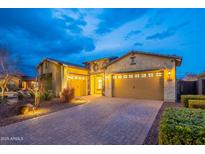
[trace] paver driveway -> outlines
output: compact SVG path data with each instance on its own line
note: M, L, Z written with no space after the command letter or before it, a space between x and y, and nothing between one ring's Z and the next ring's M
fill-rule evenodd
M0 129L1 144L142 144L156 116L158 111L162 104L162 102L158 101L151 101L131 99L126 99L103 97L92 96L84 97L88 99L90 103L78 106L63 110L47 115L2 127Z

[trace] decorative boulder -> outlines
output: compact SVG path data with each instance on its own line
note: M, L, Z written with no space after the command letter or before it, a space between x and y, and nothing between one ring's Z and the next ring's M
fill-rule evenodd
M20 110L20 114L27 114L29 112L34 110L36 108L31 104L28 104L21 106L19 112Z

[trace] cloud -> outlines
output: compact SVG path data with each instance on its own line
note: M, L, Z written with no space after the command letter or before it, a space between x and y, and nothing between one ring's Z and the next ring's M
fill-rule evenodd
M141 33L143 31L137 30L132 30L134 31L130 31L125 37L126 40Z
M143 46L143 43L137 42L133 44L135 45L133 46Z
M164 31L157 33L154 34L146 37L147 40L156 40L154 39L162 40L166 38L170 37L176 34L177 31L182 28L189 24L189 22L185 22L181 24L180 25L171 27Z
M99 34L103 34L108 33L117 28L123 25L128 22L135 20L143 16L147 11L147 9L104 9L100 15L99 16L100 22L97 29L96 28L96 33Z
M21 56L21 61L25 62L19 67L25 68L29 68L22 65L27 64L36 65L41 59L49 56L58 57L62 57L63 55L67 55L75 53L79 53L83 51L89 52L95 50L95 43L93 39L87 36L83 36L83 28L86 24L86 23L82 15L75 17L70 17L69 14L58 12L58 15L55 14L57 10L53 9L0 9L0 43L9 47L10 53L14 56L25 55L27 56ZM74 10L73 14L77 13L79 10ZM36 61L32 61L33 58Z
M146 23L145 28L150 28L156 25L159 25L163 23L165 19L166 21L167 17L167 13L168 13L170 9L159 9L155 10L154 8L155 13L154 11L154 15L151 16L148 20L147 25Z

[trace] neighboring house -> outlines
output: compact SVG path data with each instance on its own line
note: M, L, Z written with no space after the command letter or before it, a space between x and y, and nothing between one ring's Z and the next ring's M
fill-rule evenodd
M5 90L10 91L16 91L20 89L26 89L33 88L34 84L36 83L35 79L28 76L22 75L10 75L10 79L7 85L7 89ZM1 82L1 78L0 80Z
M205 95L205 72L204 72L199 75L198 76L198 94L203 95Z
M85 62L85 66L74 65L70 63L63 62L56 60L47 58L40 63L37 67L38 75L38 79L42 88L48 90L52 90L58 97L65 87L66 88L71 87L75 89L75 96L92 95L96 94L114 97L130 98L174 101L176 100L176 67L181 65L182 59L181 57L164 55L151 53L135 51L132 51L119 58L114 57L110 58L104 58L91 61Z
M201 95L205 95L205 72L202 73L198 75L189 74L187 75L183 78L177 82L178 92L177 91L178 95L178 99L180 99L180 95L194 95L198 94Z
M177 81L177 96L178 100L180 100L180 96L183 95L189 95L198 94L198 76L194 74L187 74L185 77Z
M22 82L21 88L25 90L28 89L33 89L37 83L36 80L36 78L28 76L22 76L22 80L21 84Z
M20 75L10 75L10 78L7 84L7 88L6 91L15 91L19 89L20 89L21 85L21 79L22 79ZM1 79L0 77L0 82L4 80L5 79ZM1 88L0 90L1 92Z

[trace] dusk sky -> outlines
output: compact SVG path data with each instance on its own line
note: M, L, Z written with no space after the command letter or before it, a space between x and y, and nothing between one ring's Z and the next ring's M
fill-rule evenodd
M177 76L181 77L189 72L198 73L205 71L205 9L0 9L0 45L8 48L13 58L18 60L18 66L24 74L35 76L35 66L43 59L47 57L53 58L78 64L87 61L102 57L121 56L131 50L135 50L151 52L163 54L183 56L183 60L182 65L177 68Z

